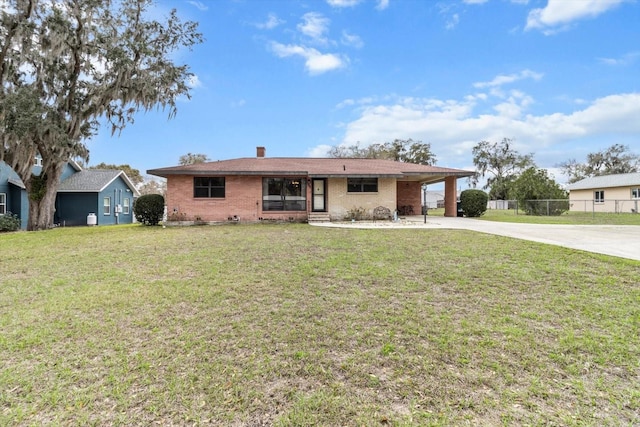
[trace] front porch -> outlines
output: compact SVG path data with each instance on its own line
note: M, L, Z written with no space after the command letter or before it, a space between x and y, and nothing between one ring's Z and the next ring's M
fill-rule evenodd
M417 176L419 177L385 178L377 178L375 190L359 192L349 191L348 178L313 177L309 179L310 185L308 189L308 222L338 222L348 220L372 220L375 216L373 211L377 208L385 208L389 210L392 218L419 215L423 214L423 185L428 185L444 182L445 187L443 216L452 217L457 217L457 203L456 176L441 176L433 177Z

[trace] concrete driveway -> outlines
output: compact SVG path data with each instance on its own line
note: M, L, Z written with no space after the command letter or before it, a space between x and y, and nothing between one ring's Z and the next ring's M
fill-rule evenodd
M381 221L376 222L334 223L317 223L312 225L335 227L366 228L390 228L461 229L551 244L565 247L640 261L640 226L592 225L569 225L506 223L465 218L433 217L428 217L425 225L423 216L412 216L397 222Z

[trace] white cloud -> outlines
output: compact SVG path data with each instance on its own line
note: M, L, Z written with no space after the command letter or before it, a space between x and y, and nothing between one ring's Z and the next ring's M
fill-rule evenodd
M310 38L317 43L326 44L327 41L324 35L328 32L328 28L330 23L329 19L325 17L320 13L314 12L309 12L302 16L303 22L297 25L297 29L302 33Z
M348 58L335 54L324 54L315 49L304 46L296 45L286 45L272 41L271 48L276 55L282 58L293 56L299 56L305 59L305 67L310 75L315 75L338 69L343 67L348 63Z
M624 1L624 0L548 0L547 6L543 8L537 8L530 11L527 19L526 30L533 29L539 29L548 34L554 33L554 29L562 29L576 20L595 17L615 7Z
M190 76L187 82L187 85L191 88L197 88L202 86L202 82L201 82L196 74L194 74Z
M448 18L445 25L445 28L449 30L454 28L458 25L459 21L459 16L458 14L454 14Z
M335 109L341 109L350 106L354 105L356 102L355 100L351 99L345 99L336 105Z
M187 2L192 5L198 9L202 11L206 11L208 10L208 6L203 3L199 1L195 1L191 0Z
M459 100L445 100L414 98L396 98L391 102L363 105L355 100L342 101L343 107L354 106L359 117L345 125L341 143L350 145L358 142L364 146L378 142L390 141L396 138L411 138L431 143L441 165L459 164L469 161L471 147L481 140L499 141L506 137L516 139L518 151L525 153L552 150L554 145L583 138L598 138L600 145L603 137L614 135L616 139L624 136L629 137L640 132L640 93L626 93L608 96L590 101L586 106L577 106L574 112L537 115L527 113L527 109L535 100L521 91L511 91L505 100L472 95ZM547 161L549 165L565 160L557 157Z
M346 31L342 31L341 43L344 45L353 47L357 48L361 48L364 46L364 42L362 40L358 35L350 34Z
M273 13L269 13L266 21L262 23L255 24L255 27L262 29L270 30L275 28L285 22L285 21L279 19L277 15Z
M347 7L352 7L356 5L362 1L363 0L327 0L327 3L332 7L336 7L340 8Z
M389 5L389 0L378 0L378 3L375 8L378 10L385 10Z
M332 146L324 144L323 144L312 148L307 151L307 156L310 157L316 157L314 158L323 157L327 157L328 154L332 147Z
M499 87L503 85L513 83L517 81L530 78L534 80L539 80L543 77L543 73L537 73L533 71L527 69L518 73L506 75L499 75L495 77L492 81L486 82L478 82L473 84L474 87L479 88L487 88L485 87L494 88Z
M607 65L618 66L623 66L628 65L633 63L640 58L640 50L635 52L631 52L624 55L618 58L598 58L599 61Z
M468 4L483 4L487 2L489 0L463 0L463 3Z

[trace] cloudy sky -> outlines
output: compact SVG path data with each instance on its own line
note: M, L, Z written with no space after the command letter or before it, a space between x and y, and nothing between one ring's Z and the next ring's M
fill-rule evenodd
M473 170L471 148L481 140L498 141L509 137L521 153L533 153L538 166L550 169L561 183L564 179L553 166L572 157L582 162L588 154L621 142L640 152L640 0L280 0L160 0L155 13L163 14L175 7L182 18L197 21L206 41L191 52L181 52L177 60L188 63L194 73L192 99L180 101L177 117L169 121L163 112L142 113L119 137L112 137L107 129L90 142L91 163L127 163L141 170L177 165L180 156L189 152L206 154L213 160L255 156L255 146L266 146L267 157L325 157L328 147L340 144L369 144L409 138L431 144L438 165Z

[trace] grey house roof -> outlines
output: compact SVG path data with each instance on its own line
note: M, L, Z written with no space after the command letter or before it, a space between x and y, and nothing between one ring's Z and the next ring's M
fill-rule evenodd
M621 174L607 175L587 178L569 185L567 187L570 191L573 190L598 189L603 188L619 187L634 186L640 186L640 173L629 173L625 174Z
M83 170L74 174L62 182L58 190L60 192L101 192L117 178L122 177L126 184L136 196L140 194L124 172L119 170L103 170L93 169L91 170Z
M589 190L593 188L627 187L635 185L640 186L640 172L635 173L622 173L614 175L593 176L574 183L567 186L568 190Z

